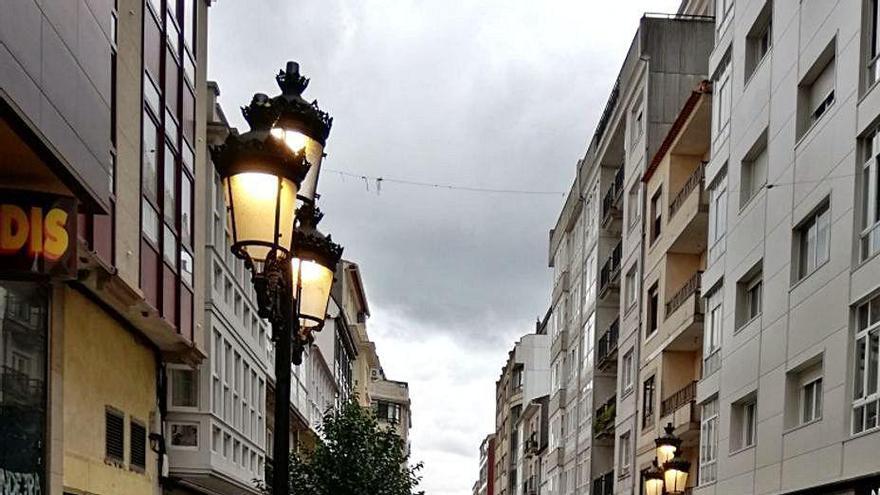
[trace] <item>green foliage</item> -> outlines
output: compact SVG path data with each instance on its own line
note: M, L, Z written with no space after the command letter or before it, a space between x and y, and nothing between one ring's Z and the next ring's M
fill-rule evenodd
M361 407L354 398L340 407L329 411L324 415L316 448L309 454L292 453L289 460L290 470L290 495L424 495L415 491L421 478L417 473L423 468L421 463L409 467L409 455L403 440L392 431L381 427L372 412ZM271 491L264 486L259 487L268 495Z

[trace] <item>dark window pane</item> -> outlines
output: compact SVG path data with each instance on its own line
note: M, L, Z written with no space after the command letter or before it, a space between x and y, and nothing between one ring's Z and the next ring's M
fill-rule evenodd
M157 162L158 151L157 126L148 114L144 112L143 121L143 129L142 186L145 195L153 200L157 200L158 182L158 160Z
M184 166L190 173L194 172L193 164L194 162L194 153L189 145L184 145L182 148L182 162Z
M163 264L162 289L162 317L171 323L176 324L176 309L178 286L175 273L168 265Z
M176 197L177 175L176 158L170 147L166 147L163 166L164 167L163 180L163 216L166 222L176 226L176 218L177 208Z
M182 287L180 291L180 314L179 333L190 341L193 341L193 295L186 287Z
M157 87L153 82L148 73L145 73L144 80L144 97L149 107L154 114L158 116L161 115L160 93Z
M185 43L189 46L194 54L196 49L195 28L196 13L195 4L193 0L183 0L182 23Z
M166 54L165 63L165 103L167 107L173 114L177 115L179 106L178 104L179 86L179 74L180 70L177 61L170 51Z
M158 253L149 243L144 240L141 244L141 269L140 273L141 281L141 288L144 294L146 300L153 308L158 308Z
M194 143L195 126L194 113L195 97L188 87L183 92L183 112L182 121L184 138L190 143Z
M192 182L190 178L184 174L182 177L181 186L180 211L181 209L180 224L181 241L188 246L192 244Z
M166 110L165 115L165 133L168 138L171 145L176 148L178 147L178 125L174 116L170 112Z
M165 224L163 238L163 257L166 263L168 263L172 268L176 269L177 265L177 237L169 226Z
M131 437L130 444L130 463L132 467L143 469L146 467L146 428L138 423L132 422L130 425L130 433Z
M196 71L195 69L195 65L191 57L187 54L184 58L183 63L185 75L188 80L190 84L194 86L196 82L195 75Z
M144 64L146 68L156 81L160 80L161 72L161 55L164 44L162 39L161 30L159 26L151 15L147 14L144 20Z

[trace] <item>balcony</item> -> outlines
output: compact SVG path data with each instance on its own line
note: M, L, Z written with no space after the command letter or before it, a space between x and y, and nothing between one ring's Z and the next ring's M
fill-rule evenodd
M692 381L661 402L661 424L667 424L671 423L676 429L676 435L680 436L683 440L688 441L698 436L699 428L699 413L696 402L696 395L697 381Z
M702 271L698 270L688 279L682 285L665 303L665 315L661 327L662 332L674 339L663 348L670 351L684 351L688 352L701 351L702 343L704 302L701 296L701 283Z
M615 428L616 414L616 394L598 408L595 412L593 424L593 434L597 439L610 437L613 438Z
M612 364L616 364L617 351L619 334L619 317L617 317L607 330L600 338L596 347L596 365L598 369L603 370L609 368Z
M604 297L609 289L616 288L619 278L621 266L622 246L622 241L616 245L611 254L602 267L600 273L599 297Z
M0 400L4 405L35 406L41 404L43 397L43 380L30 378L27 374L8 366L2 366L2 378L0 378L0 393L2 393Z
M527 478L523 483L523 488L522 493L525 495L537 495L538 493L539 483L536 476L532 475Z
M613 470L598 477L593 480L593 489L591 493L593 495L613 495L614 489L614 473Z
M678 253L697 254L706 249L708 230L708 196L705 191L704 184L704 164L700 163L685 181L683 185L670 201L667 228L671 241L669 251Z
M602 225L606 227L611 223L613 219L620 218L622 212L619 206L619 201L622 196L624 176L624 168L622 164L617 170L610 186L603 199L602 206Z
M524 454L529 457L536 456L540 449L539 443L537 437L537 432L532 432L529 438L525 440L524 445Z

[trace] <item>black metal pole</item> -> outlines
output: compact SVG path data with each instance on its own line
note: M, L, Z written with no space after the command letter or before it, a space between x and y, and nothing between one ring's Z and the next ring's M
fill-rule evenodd
M273 454L274 458L272 478L272 495L288 495L290 472L288 459L290 450L291 340L291 328L297 318L292 311L293 306L292 275L289 261L284 260L278 264L282 278L279 289L279 297L276 301L280 317L273 320L273 335L276 341L275 358L275 373L276 379L274 412L275 432L273 439Z

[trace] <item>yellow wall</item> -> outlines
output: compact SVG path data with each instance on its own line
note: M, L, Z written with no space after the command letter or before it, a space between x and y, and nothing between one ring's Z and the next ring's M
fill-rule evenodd
M149 433L151 414L158 414L156 402L156 380L157 364L152 350L90 300L75 290L66 287L64 291L63 336L63 447L64 451L63 482L65 489L96 494L152 495L158 482L156 455L147 447L146 473L139 473L128 469L130 436L129 421L134 418L147 425ZM125 468L105 464L105 406L110 406L125 413Z

